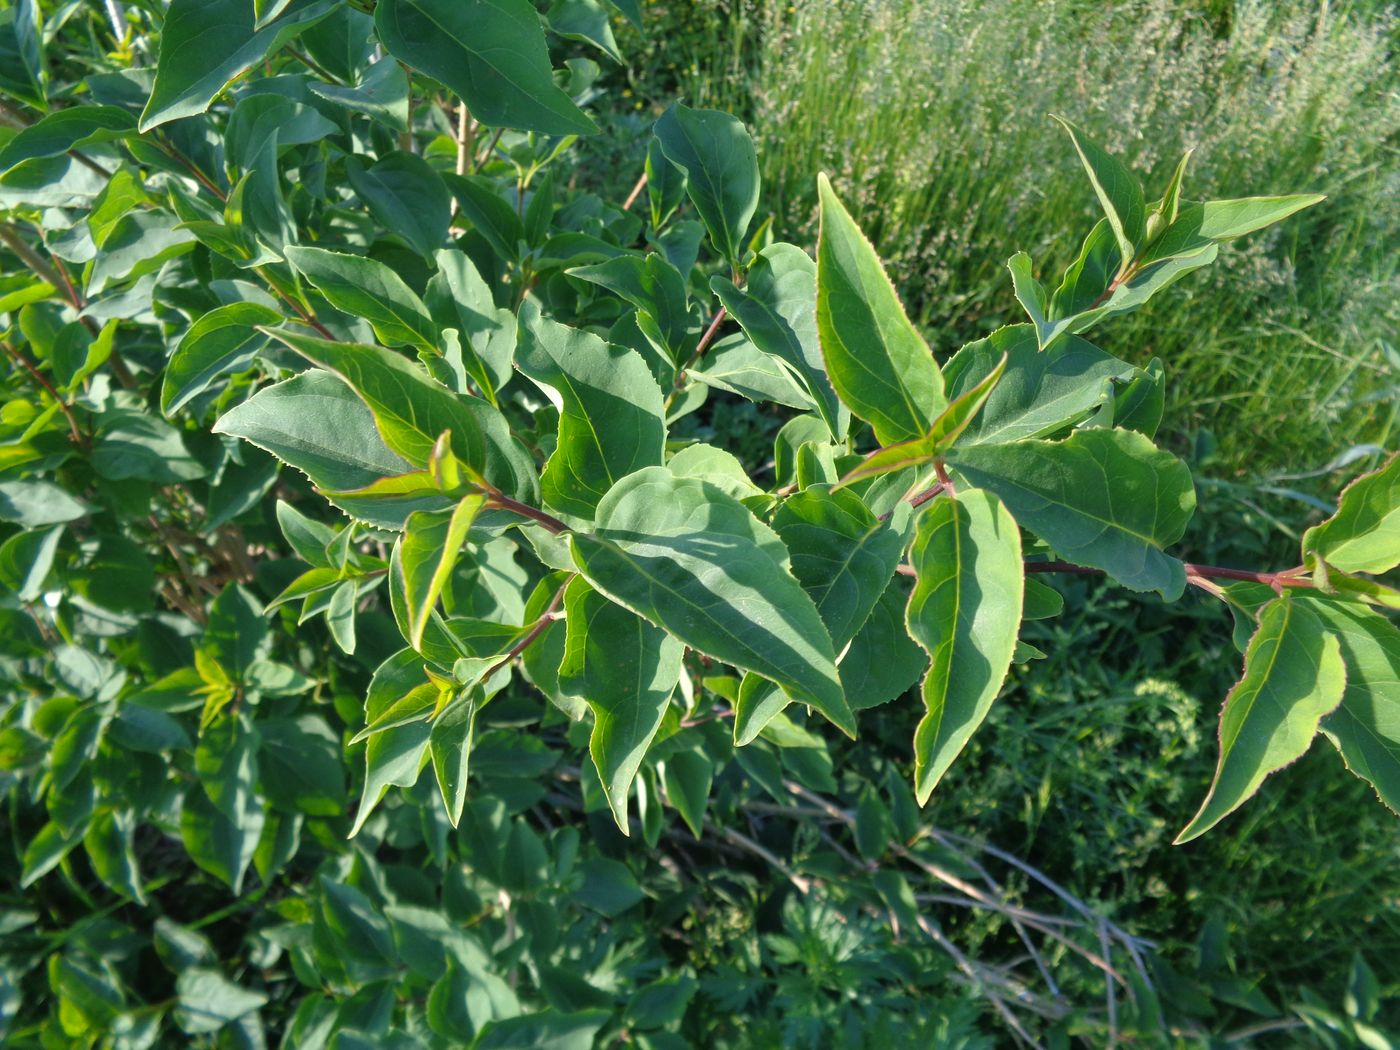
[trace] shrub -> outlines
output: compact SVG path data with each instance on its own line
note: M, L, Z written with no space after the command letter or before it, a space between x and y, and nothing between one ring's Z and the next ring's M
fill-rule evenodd
M1394 570L1399 459L1392 457L1346 490L1334 515L1305 533L1298 567L1273 573L1188 564L1168 554L1195 506L1190 469L1151 442L1163 409L1164 371L1116 360L1079 336L1216 258L1222 244L1318 204L1317 195L1191 202L1178 174L1151 206L1124 165L1066 124L1105 213L1053 296L1017 254L1010 275L1029 320L936 358L905 314L872 248L824 178L818 260L753 228L760 192L757 159L743 125L720 111L671 107L648 142L645 217L567 184L572 141L591 130L596 66L578 56L553 69L547 40L616 51L604 8L559 3L542 23L526 1L379 0L372 13L350 3L174 0L166 9L17 4L3 21L10 130L0 148L7 372L0 487L4 705L0 752L13 846L0 1001L16 1045L265 1044L269 1028L287 1046L590 1046L599 1038L669 1048L698 1030L710 1045L982 1043L983 1008L1018 1035L1203 1030L1199 1005L1179 1009L1139 939L1009 854L929 827L918 812L987 715L1012 665L1037 657L1021 626L1057 616L1062 600L1041 576L1093 574L1174 601L1190 585L1231 608L1246 670L1225 704L1217 776L1182 842L1217 824L1321 733L1394 806ZM715 388L788 410L766 487L725 448L674 436ZM813 713L854 738L858 712L890 705L922 678L920 725L897 752L835 743ZM1344 1017L1314 1005L1274 1024L1325 1023L1351 1037L1373 1030L1380 997L1361 962ZM1218 999L1277 1014L1224 980ZM1036 889L1003 886L994 862ZM1049 894L1068 919L1025 902Z

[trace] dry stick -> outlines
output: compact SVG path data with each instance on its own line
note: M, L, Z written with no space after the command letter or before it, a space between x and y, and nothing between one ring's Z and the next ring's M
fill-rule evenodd
M6 353L25 369L30 375L55 401L65 417L70 429L70 438L73 443L80 446L85 445L85 439L78 427L76 420L69 406L45 376L16 348L7 341L0 342Z
M891 842L890 847L894 854L938 881L949 885L989 908L1009 917L1008 906L1002 901L989 896L977 887L939 865L919 857L898 842ZM1053 928L1052 924L1042 924L1040 915L1027 911L1017 917L1042 933L1080 955L1099 969L1127 986L1127 982L1109 960L1100 957ZM854 827L855 817L817 794L790 780L785 780L784 785L789 791L813 803L834 819L850 827ZM1094 921L1099 921L1099 917L1076 901L1076 907Z
M648 180L647 174L644 171L635 184L622 206L624 211L629 211L647 184Z

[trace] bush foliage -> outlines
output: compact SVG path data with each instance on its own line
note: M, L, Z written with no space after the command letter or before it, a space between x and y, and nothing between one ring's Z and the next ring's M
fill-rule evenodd
M1134 173L1074 124L1061 123L1102 214L1060 279L1043 285L1028 254L1012 256L1007 280L1026 316L958 349L925 342L854 216L822 175L815 250L773 239L749 132L728 113L672 104L637 151L645 182L623 203L578 188L576 138L596 132L601 63L618 60L612 16L639 23L637 4L563 0L541 15L527 0L190 0L122 5L21 1L0 16L6 127L0 140L4 401L0 774L9 807L0 1014L14 1045L546 1046L989 1045L1007 1031L1028 1042L1310 1026L1337 1042L1380 1038L1380 984L1359 958L1346 1003L1279 1006L1233 973L1217 932L1191 978L1173 974L1140 937L1009 852L931 825L920 812L934 794L969 790L955 762L1065 606L1052 579L1091 577L1175 603L1189 587L1230 609L1245 669L1222 709L1216 771L1197 812L1176 813L1179 843L1206 833L1323 735L1390 808L1400 807L1399 593L1387 581L1400 559L1400 457L1381 458L1302 539L1296 567L1218 568L1174 556L1196 503L1191 468L1152 442L1165 408L1166 368L1120 361L1083 337L1222 255L1227 243L1323 204L1320 195L1194 200L1185 157L1150 200ZM711 399L782 416L768 464L727 443Z

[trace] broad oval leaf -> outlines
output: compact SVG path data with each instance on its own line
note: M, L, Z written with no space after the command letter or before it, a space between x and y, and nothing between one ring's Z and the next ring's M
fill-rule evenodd
M541 476L541 492L547 504L563 512L591 519L599 501L619 480L646 466L660 466L665 442L663 394L637 351L612 346L593 334L544 319L532 306L523 310L516 359L521 372L557 396L560 412L558 443Z
M442 246L447 236L451 218L452 196L438 172L422 157L405 151L394 151L367 167L354 156L346 161L346 170L351 186L383 228L403 238L418 255L429 257Z
M759 203L760 177L756 152L745 126L733 116L717 110L693 109L675 102L657 121L653 132L666 158L686 175L686 191L709 232L711 242L737 272L742 262L746 232Z
M1046 541L1058 554L1081 565L1098 568L1132 590L1157 590L1170 601L1180 596L1186 584L1183 564L1163 551L1182 536L1196 504L1190 472L1186 465L1136 432L1114 429L1080 430L1064 441L1023 440L1000 445L958 446L949 453L948 462L973 485L996 493L1019 523Z
M1043 351L1039 351L1033 326L1020 324L999 329L987 337L964 345L948 362L943 370L949 399L959 399L984 382L1004 356L1006 360L1004 375L989 394L983 407L969 422L958 440L961 446L999 443L1047 436L1087 418L1111 396L1111 383L1129 381L1139 370L1082 339L1069 335Z
M450 449L463 464L480 473L485 460L484 443L476 415L466 406L463 398L430 379L419 366L400 355L379 347L329 341L283 329L265 330L312 363L339 376L369 407L386 445L413 465L423 467L431 458L435 444L444 432L450 432Z
M773 527L791 553L792 571L816 605L838 652L854 637L889 584L901 557L905 536L889 522L880 520L852 491L813 486L786 499L773 517Z
M1227 697L1222 711L1219 732L1220 755L1214 779L1201 809L1174 841L1177 845L1199 837L1253 796L1267 776L1304 755L1318 730L1320 720L1342 702L1347 676L1338 640L1308 608L1286 596L1270 603L1260 612L1259 625L1246 650L1243 676Z
M905 613L909 633L930 655L930 666L921 689L927 712L914 732L915 792L921 806L989 712L1009 669L1022 619L1024 577L1019 529L1009 512L992 493L960 487L955 498L945 495L934 500L921 518L909 556L917 578Z
M411 464L388 448L376 427L372 412L340 378L320 370L312 370L264 389L220 417L213 431L243 438L305 474L321 492L348 494L332 497L332 502L357 518L389 528L401 528L407 511L400 507L383 507L380 500L354 498L354 491L412 471Z
M1339 641L1346 672L1346 683L1340 705L1323 719L1322 731L1339 750L1348 770L1371 784L1382 803L1400 815L1400 628L1384 615L1348 602L1335 601L1311 594L1297 594L1293 600L1316 615L1323 627Z
M375 31L386 50L400 61L436 79L461 97L477 120L490 126L518 128L551 135L592 134L598 127L554 82L543 29L534 6L527 0L383 0L375 6Z
M850 736L855 724L841 687L830 637L813 602L790 572L788 553L780 538L737 501L703 480L675 478L666 468L652 467L635 473L617 484L598 505L596 533L570 537L576 566L596 589L702 652L778 683L795 699L810 704Z
M836 392L853 413L873 424L877 440L884 446L924 435L946 407L943 377L925 341L910 322L875 251L836 196L824 174L819 176L820 222L817 268L817 321L826 372Z

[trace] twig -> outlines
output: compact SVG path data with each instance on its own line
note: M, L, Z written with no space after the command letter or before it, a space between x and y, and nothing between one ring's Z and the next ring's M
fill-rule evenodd
M623 211L629 211L647 184L648 179L645 170L635 184L622 206Z
M475 124L471 117L465 102L459 102L457 109L457 148L456 173L463 176L466 172L468 160L473 156L475 143L474 139L475 131Z
M8 355L19 364L57 403L70 428L70 439L75 445L82 446L87 442L78 425L70 407L44 375L16 348L7 341L0 342Z
M684 365L677 370L672 390L667 396L664 407L668 413L685 380L687 371L693 367L714 339L727 314L725 308L721 306L702 335L696 347Z
M545 609L528 632L496 663L487 671L481 680L486 681L499 670L507 665L538 639L559 616L556 611L563 598L566 587L573 578L572 573L558 589Z

